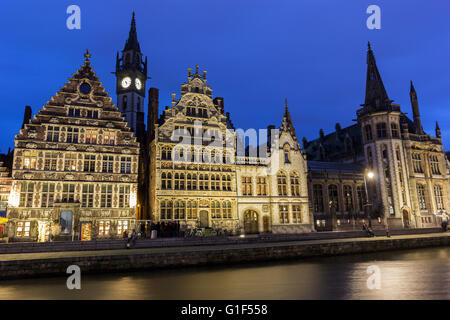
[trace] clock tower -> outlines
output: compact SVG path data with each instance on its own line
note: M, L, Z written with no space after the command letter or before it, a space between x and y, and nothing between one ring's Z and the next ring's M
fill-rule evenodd
M137 38L135 15L133 12L129 36L124 48L121 53L121 57L117 52L116 63L116 72L115 70L116 80L117 106L122 115L125 119L139 141L142 141L145 134L144 113L145 87L147 76L147 56L144 61Z

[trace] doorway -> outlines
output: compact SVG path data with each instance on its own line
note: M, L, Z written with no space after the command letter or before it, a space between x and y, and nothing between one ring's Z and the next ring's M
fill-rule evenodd
M271 232L270 223L270 217L268 215L264 215L266 216L263 216L263 232L267 233Z
M251 210L247 210L244 214L244 230L246 234L258 233L259 232L258 223L258 213L255 211Z
M204 210L203 210L201 211L200 212L200 227L203 228L208 227L209 225L209 218L208 211Z

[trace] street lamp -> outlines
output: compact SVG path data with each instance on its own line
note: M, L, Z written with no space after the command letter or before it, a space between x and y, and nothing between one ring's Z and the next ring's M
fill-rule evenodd
M369 226L371 226L371 220L369 217L368 206L370 206L368 192L367 183L367 179L368 179L372 180L374 177L374 172L366 168L365 170L364 177L364 181L366 197L366 203L364 206L366 218L369 220Z

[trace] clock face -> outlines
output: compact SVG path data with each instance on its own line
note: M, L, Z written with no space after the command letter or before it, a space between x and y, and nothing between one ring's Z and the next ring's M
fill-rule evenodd
M131 84L131 78L129 77L125 77L124 79L123 77L121 84L123 88L128 88Z
M140 90L142 87L142 83L140 79L138 78L136 78L135 81L135 85L138 90Z

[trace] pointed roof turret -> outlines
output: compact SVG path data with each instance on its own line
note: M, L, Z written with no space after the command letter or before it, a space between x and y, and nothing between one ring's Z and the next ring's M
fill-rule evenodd
M369 42L368 44L367 61L367 67L366 90L364 107L370 110L383 110L390 109L392 101L389 99L379 72L377 67L375 58Z
M137 39L137 35L135 18L135 14L133 11L131 25L129 33L129 37L125 44L124 51L133 50L140 52L140 47L139 43Z
M435 133L437 138L441 138L441 130L438 124L438 121L436 121Z
M289 112L287 98L285 100L285 110L283 116L282 125L280 128L281 131L285 131L289 132L294 139L295 140L297 140L295 129Z
M417 93L416 92L412 81L411 79L410 86L410 98L412 107L414 124L415 128L415 133L418 134L424 134L423 128L421 122L421 118L418 103Z

